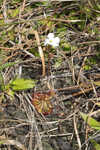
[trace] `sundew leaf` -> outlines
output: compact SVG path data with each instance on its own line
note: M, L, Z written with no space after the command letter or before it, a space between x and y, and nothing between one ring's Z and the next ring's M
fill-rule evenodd
M90 140L93 145L95 149L96 150L100 150L100 144L99 144L94 140Z
M12 88L12 90L17 91L30 89L34 87L36 82L36 81L29 79L19 78L17 78L10 83L10 88Z
M52 110L53 108L50 100L53 96L55 94L54 91L50 90L52 91L50 91L46 93L44 92L45 93L36 92L34 93L32 97L33 97L32 102L32 103L38 112L43 114L46 115L53 113L52 112Z
M95 129L100 130L100 122L97 121L91 117L87 114L80 112L80 114L84 120L86 123L87 121L87 124L91 127Z

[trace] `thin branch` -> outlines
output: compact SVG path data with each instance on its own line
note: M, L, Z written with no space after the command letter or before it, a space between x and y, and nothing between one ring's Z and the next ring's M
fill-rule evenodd
M35 30L33 30L33 32L35 35L36 41L38 46L38 50L41 58L43 70L42 73L42 74L44 77L46 72L45 69L45 63L44 54L41 46L40 45L40 41L38 32Z
M73 117L74 124L74 128L77 140L79 148L79 150L81 150L81 143L78 132L77 127L75 113Z

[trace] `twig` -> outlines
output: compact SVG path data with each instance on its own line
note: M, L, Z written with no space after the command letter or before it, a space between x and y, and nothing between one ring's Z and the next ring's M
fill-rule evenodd
M25 150L27 150L24 145L19 142L15 140L10 140L5 137L1 136L0 137L0 146L1 144L6 145L13 145L20 149Z
M33 131L33 129L35 133L34 133L36 137L37 143L35 145L36 148L40 150L43 150L42 144L41 137L37 124L34 113L35 112L36 112L34 107L31 103L27 95L23 92L23 96L24 96L29 105L27 109L27 107L25 104L24 107L26 110L27 115L30 122L31 127L31 131L30 142L31 145L29 145L30 149L32 149L32 143ZM30 109L32 108L31 107L33 108L34 112ZM35 150L35 148L33 149Z
M80 76L83 68L87 59L87 55L86 58L85 56L80 69L78 76L77 83L78 85L80 81ZM87 53L89 54L91 49L91 48L90 46Z
M97 44L98 43L99 45L100 41L86 41L88 42L83 42L79 43L79 45L88 44Z
M45 71L46 73L45 68L45 61L43 51L41 46L40 45L40 41L38 33L36 30L33 30L34 35L35 33L36 42L37 40L38 50L41 58L43 70L42 73L42 75L45 76Z
M86 20L70 20L60 19L50 18L49 20L53 21L57 21L61 22L70 23L81 22Z
M3 14L5 23L8 23L7 14L7 9L6 4L6 0L4 0L2 8L3 10Z
M76 118L74 113L73 119L74 123L74 128L77 139L78 144L79 148L79 150L81 150L81 143L78 132L76 122Z
M54 134L47 136L49 135L44 135L41 137L45 138L58 137L71 136L73 134L71 133L66 133L64 134L55 134L54 136Z

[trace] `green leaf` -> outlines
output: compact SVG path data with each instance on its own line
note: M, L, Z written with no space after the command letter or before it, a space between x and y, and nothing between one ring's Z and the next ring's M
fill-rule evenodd
M3 76L2 75L1 70L0 72L0 90L3 91L5 87L4 84Z
M7 93L10 97L11 100L13 100L14 96L14 91L10 89L7 91Z
M96 150L100 150L100 144L99 144L94 140L90 140L93 145L95 149Z
M20 9L19 8L15 8L17 9L12 10L11 16L14 17L16 17L19 13Z
M62 59L61 58L57 58L57 59L54 65L55 67L56 68L57 68L61 65L62 61Z
M71 49L71 44L67 42L68 43L63 43L63 50L68 51L72 50Z
M94 85L100 86L100 81L96 81L92 83L96 84Z
M9 67L10 67L18 63L19 62L12 62L8 63L0 65L0 71L1 71L6 68Z
M10 86L11 89L12 87L12 90L17 91L30 89L34 87L36 82L36 81L30 79L16 78L15 80L11 81Z
M100 102L98 102L94 104L98 105L96 106L100 106ZM97 99L98 99L98 98L97 97Z
M86 64L83 68L85 69L83 70L90 70L91 68L91 66L87 65Z
M87 121L87 124L91 127L95 129L100 130L100 122L97 121L91 117L87 114L85 114L81 112L80 113L80 114L84 120L86 123Z

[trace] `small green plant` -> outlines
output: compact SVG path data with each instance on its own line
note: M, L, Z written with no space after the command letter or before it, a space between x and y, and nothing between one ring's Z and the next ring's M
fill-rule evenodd
M87 114L81 112L80 114L81 116L84 120L90 127L95 129L100 130L100 122L99 122L94 119L92 118L94 117L91 117Z
M13 66L13 65L19 63L17 62L12 62L10 63L2 64L0 67L0 90L2 93L0 97L1 101L3 100L4 96L4 92L8 94L11 98L11 100L14 96L15 91L18 91L30 89L34 87L36 82L36 81L29 79L20 78L16 78L12 80L7 84L5 86L4 81L2 74L3 69L5 69L5 68Z
M91 117L87 114L81 112L80 114L81 116L88 125L92 128L98 130L100 130L100 122L99 122L94 119L92 118L94 117ZM90 140L93 145L95 149L96 150L100 150L100 144L99 144L94 140L92 139Z
M100 144L99 144L94 140L92 139L90 140L92 144L95 149L96 150L100 150Z
M10 67L18 63L16 62L11 62L9 63L1 64L0 67L0 90L3 91L5 90L4 80L2 74L3 69L7 69L5 68Z
M29 79L20 78L16 78L16 79L11 81L7 86L13 90L13 91L17 91L30 89L34 87L36 82L36 81Z

